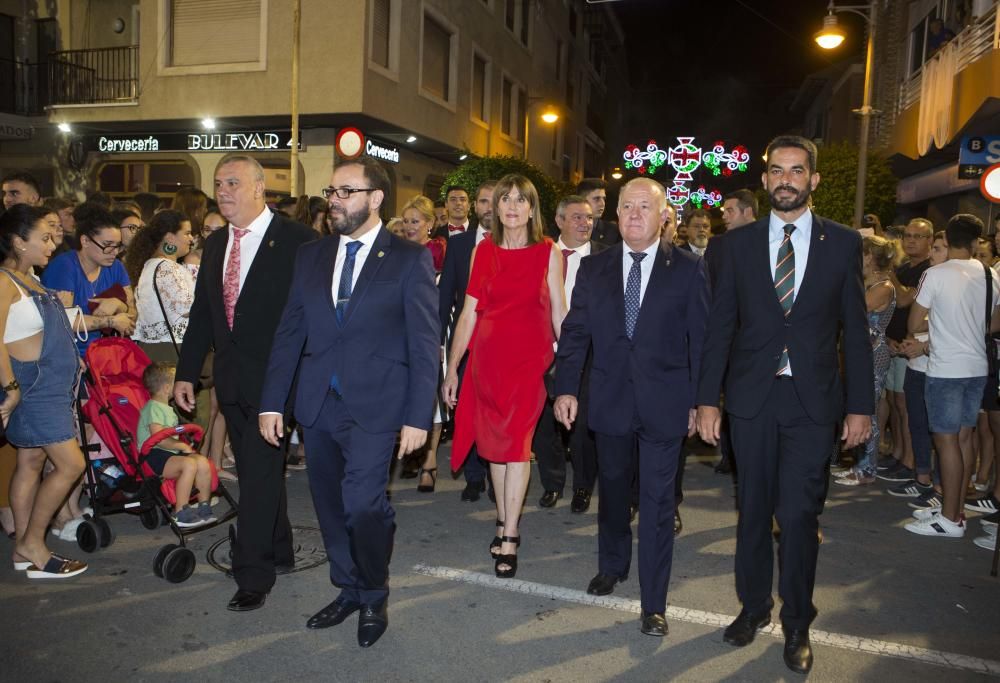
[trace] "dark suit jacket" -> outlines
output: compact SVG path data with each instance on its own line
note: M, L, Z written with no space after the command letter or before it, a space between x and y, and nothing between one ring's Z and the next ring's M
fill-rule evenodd
M330 379L335 373L348 411L361 428L369 432L397 431L404 425L430 430L438 377L439 355L439 335L434 272L430 251L423 246L395 237L381 226L354 287L343 324L337 322L332 290L333 273L340 237L331 236L304 246L297 257L293 282L274 341L261 400L261 412L282 412L301 362L295 401L295 418L307 428L315 423L330 387Z
M440 344L444 344L446 331L452 330L463 308L467 284L469 279L472 253L476 244L477 229L473 229L470 221L470 230L449 240L441 275L438 283L439 295L439 314L441 334ZM451 315L454 307L454 316Z
M556 394L578 395L581 377L588 350L592 345L593 359L590 381L589 428L610 435L632 434L636 414L649 434L660 439L672 439L687 433L689 409L693 408L710 295L704 262L693 254L662 245L656 256L632 339L625 336L623 249L622 243L583 260L575 283L571 308L563 324L557 353Z
M720 266L713 301L697 397L699 405L718 406L724 377L727 412L746 420L756 416L773 382L783 348L787 345L796 392L808 416L818 424L835 423L846 413L866 415L874 412L872 352L861 271L861 237L856 231L814 214L807 266L797 297L787 320L775 294L768 243L769 215L718 240ZM839 369L838 336L843 327L843 352L846 363L846 402Z
M233 330L228 329L222 295L222 281L229 230L218 230L206 240L187 331L184 338L176 372L176 380L197 383L207 353L214 346L214 377L218 399L224 403L243 402L257 408L273 336L288 294L296 252L299 246L317 238L315 231L276 212L267 229L242 287L235 309Z
M720 241L729 233L727 232L710 238L703 257L706 263L713 292L717 286L718 273L721 266L720 259L721 250Z
M433 232L432 237L442 237L446 240L450 240L448 226L448 224L440 227ZM478 219L474 216L469 218L469 225L465 232L475 232L478 226Z
M596 219L594 223L594 228L592 234L592 240L603 244L607 246L612 246L621 242L621 234L617 223L600 219Z

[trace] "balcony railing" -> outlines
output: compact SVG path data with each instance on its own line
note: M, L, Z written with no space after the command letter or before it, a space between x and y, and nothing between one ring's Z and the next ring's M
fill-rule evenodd
M50 91L49 104L57 105L124 103L138 101L138 46L60 51L51 53L48 66L48 75Z
M19 61L0 59L0 113L4 113L27 116L41 114L46 103L44 84L39 83L39 78L44 76L44 65L35 64Z
M954 39L957 52L956 74L992 50L1000 49L1000 16L996 3L992 8L976 22L963 29ZM901 85L896 114L916 104L920 98L923 68L915 70Z

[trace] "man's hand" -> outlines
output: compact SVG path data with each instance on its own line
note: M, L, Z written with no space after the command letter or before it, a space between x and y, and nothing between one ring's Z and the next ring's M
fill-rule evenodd
M115 298L91 298L88 302L98 304L94 310L90 315L98 317L103 317L114 316L118 314L127 312L127 305L119 299Z
M706 443L714 446L718 444L720 438L721 422L721 414L719 408L714 406L698 406L695 420L697 424L697 430L701 439Z
M867 441L871 434L871 418L867 415L849 414L845 417L841 439L845 442L846 448L850 449L858 446Z
M397 459L400 460L407 455L421 448L426 443L428 431L426 430L404 425L400 433L400 442L399 449L397 453Z
M695 408L689 409L688 431L687 435L689 438L695 434L697 430L697 425L696 416L697 412Z
M125 336L129 336L134 332L135 324L133 320L125 313L120 313L110 318L110 326L117 331Z
M908 338L902 342L900 349L902 354L911 359L921 356L929 351L929 344L926 342L921 342L911 338Z
M281 414L267 413L258 415L259 428L262 437L266 442L275 447L279 447L284 434L283 418Z
M194 385L190 382L180 381L176 381L173 388L173 395L176 405L186 412L193 412L195 409L195 396Z
M572 428L572 425L577 416L578 408L578 401L576 397L571 395L559 395L554 402L554 414L557 420L568 430Z

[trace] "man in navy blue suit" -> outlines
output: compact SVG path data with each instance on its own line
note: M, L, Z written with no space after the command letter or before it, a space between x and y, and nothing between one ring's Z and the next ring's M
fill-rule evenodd
M808 198L821 180L816 170L816 146L799 136L782 136L769 143L762 180L770 196L771 214L719 240L718 271L698 390L698 430L703 440L716 445L720 435L720 393L723 388L738 473L739 515L735 569L737 592L743 606L738 618L724 631L725 642L737 646L749 645L758 630L770 622L773 565L772 518L776 518L781 530L779 543L781 619L785 635L784 661L793 672L808 673L813 662L808 629L817 612L812 602L818 548L818 518L826 496L828 457L837 422L846 414L841 437L851 449L867 440L874 408L872 354L862 277L861 236L855 231L811 213ZM841 382L838 347L841 329L846 387Z
M618 214L622 242L582 260L573 292L572 305L562 327L557 357L555 417L569 429L576 418L581 377L591 347L589 426L596 436L600 490L599 507L599 571L587 587L590 594L605 595L628 576L632 551L629 509L634 470L633 452L638 443L639 493L639 578L642 607L641 632L664 637L668 628L664 617L674 541L674 481L684 437L694 433L694 397L708 311L709 287L703 259L660 242L660 233L668 215L663 187L651 179L637 178L624 185L619 197Z
M304 426L310 486L329 561L331 581L342 590L338 598L307 621L308 628L332 627L359 610L358 641L363 648L375 643L387 627L388 566L394 531L394 513L386 497L389 463L398 433L400 458L424 445L431 423L438 376L439 326L432 260L429 250L394 236L383 228L378 212L391 185L385 170L372 158L364 157L336 165L329 188L324 189L336 234L299 249L288 300L275 336L262 395L259 423L263 438L276 445L283 436L283 415L296 381L294 416Z

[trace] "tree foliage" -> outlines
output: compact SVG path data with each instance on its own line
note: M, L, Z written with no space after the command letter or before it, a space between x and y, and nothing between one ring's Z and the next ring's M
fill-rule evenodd
M858 147L848 142L840 142L820 147L817 164L821 180L812 198L816 212L824 217L850 226L853 219L857 173ZM864 212L876 214L883 225L890 225L895 217L897 180L894 176L884 155L870 150L868 158ZM770 208L766 191L762 190L757 193L763 213Z
M474 194L479 185L488 180L498 180L508 174L515 173L523 175L533 183L539 195L542 214L550 224L555 214L556 207L560 199L574 190L570 184L556 180L525 160L507 155L499 155L468 160L447 174L442 190L441 200L448 186L457 185L465 188L474 202Z

